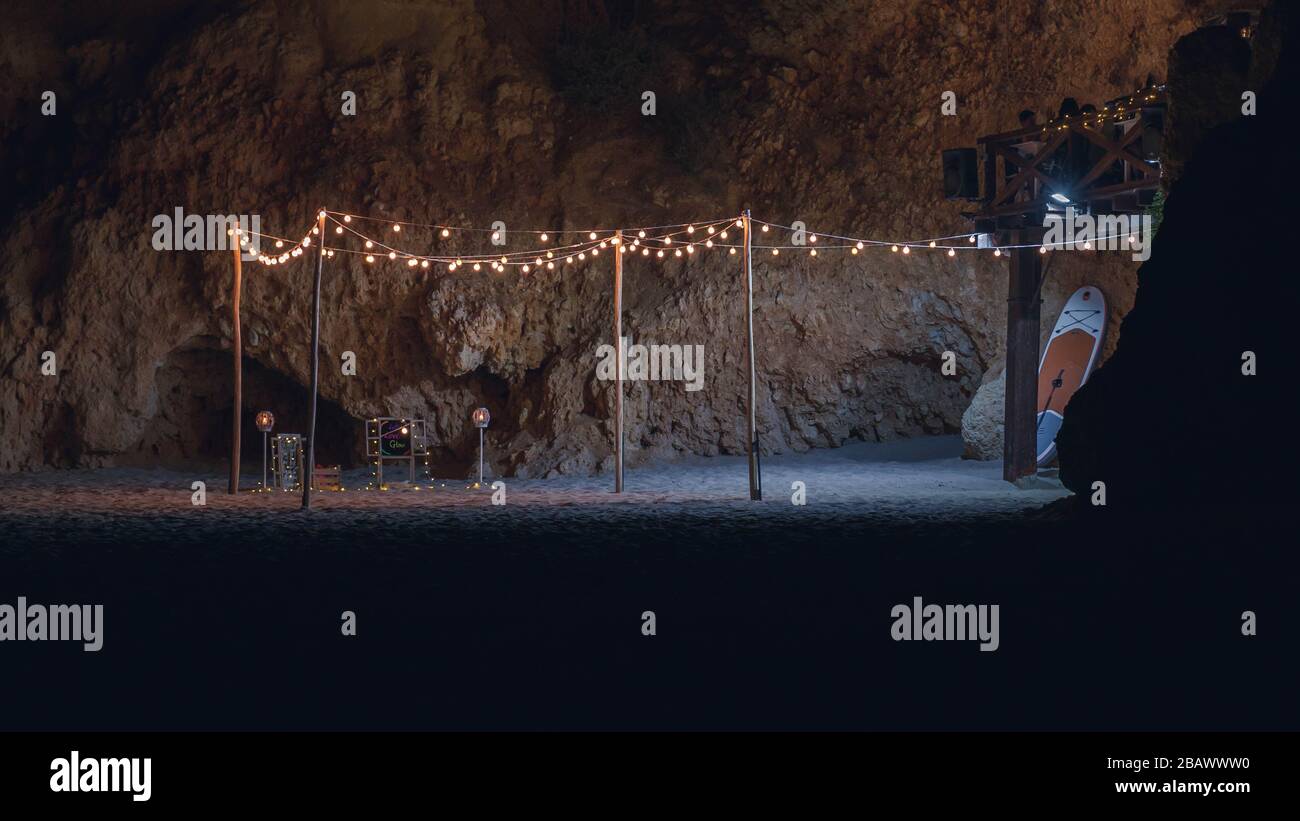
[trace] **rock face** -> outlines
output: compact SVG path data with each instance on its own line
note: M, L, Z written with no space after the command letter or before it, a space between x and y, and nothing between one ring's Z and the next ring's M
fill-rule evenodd
M1236 117L1194 138L1180 136L1182 175L1171 188L1151 258L1140 270L1140 287L1113 358L1071 399L1058 440L1062 482L1077 493L1091 497L1095 482L1104 482L1108 507L1131 511L1172 502L1192 510L1243 511L1246 503L1289 499L1296 448L1286 422L1294 391L1291 376L1293 315L1299 294L1289 242L1295 190L1300 182L1288 129L1295 103L1294 87L1300 70L1300 29L1294 4L1277 3L1268 9L1252 46L1246 89L1258 90L1258 115ZM1222 73L1197 64L1193 70L1204 77L1243 76L1234 49L1219 53L1228 63ZM1181 43L1177 53L1193 49Z
M441 2L287 4L282 2L174 3L162 17L151 1L10 10L0 43L0 181L8 195L0 206L0 471L57 466L219 462L229 441L230 254L154 251L151 220L179 206L194 214L259 214L268 233L301 237L319 206L382 218L476 227L475 239L441 247L435 234L410 232L407 247L483 251L493 221L506 223L509 250L528 247L521 229L605 227L725 218L751 207L756 218L823 231L904 240L966 231L961 204L941 200L938 152L1010 126L1022 106L1049 113L1064 95L1101 101L1164 73L1167 50L1212 4L1174 0L1032 4L978 0L876 3L866 8L787 1L755 3ZM341 254L327 261L323 290L320 462L359 461L363 417L414 414L430 419L437 473L465 471L477 454L470 410L485 404L493 413L488 452L494 473L535 476L600 470L610 464L612 388L595 378L596 347L611 340L611 267L607 258L529 275L412 269ZM955 431L982 380L997 369L1004 331L1005 263L988 255L758 254L754 267L761 445L769 452ZM679 383L640 383L627 387L628 460L743 451L743 281L736 258L713 253L680 260L628 262L623 331L637 342L705 346L705 390L690 393ZM309 359L310 259L276 267L246 266L243 298L245 458L255 461L262 447L250 419L263 406L276 412L280 431L303 431ZM1119 317L1131 303L1134 264L1119 256L1103 265L1063 259L1045 289L1044 317L1079 284L1099 284ZM958 116L939 115L944 90L958 94ZM942 352L957 354L958 376L940 376ZM57 114L41 116L42 90L54 91ZM640 114L645 90L656 93L656 116ZM341 374L343 352L357 354L356 376ZM56 355L57 375L41 374L44 352ZM356 115L342 113L344 92L355 93Z

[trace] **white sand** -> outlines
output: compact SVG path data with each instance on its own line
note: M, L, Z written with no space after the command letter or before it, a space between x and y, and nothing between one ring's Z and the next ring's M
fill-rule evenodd
M614 495L612 474L575 478L506 480L506 507L491 505L492 489L468 490L466 480L423 481L415 491L392 484L387 492L363 489L369 480L365 470L348 471L344 476L345 492L317 493L313 505L322 510L424 509L463 510L482 508L494 514L550 518L598 511L603 515L660 515L668 508L694 516L839 516L848 513L894 519L939 519L985 513L1011 513L1037 508L1069 494L1055 480L1044 479L1023 490L1001 480L1001 463L960 460L961 438L951 435L871 445L863 443L763 459L764 503L750 504L745 457L692 458L626 469L626 493ZM226 477L165 470L107 469L0 475L0 516L59 512L108 515L208 515L236 510L258 517L295 511L301 494L281 492L226 495ZM206 507L191 504L191 482L207 482ZM807 505L797 508L791 501L793 482L805 482ZM243 487L252 490L260 477L244 476ZM389 475L405 475L401 468L391 470Z

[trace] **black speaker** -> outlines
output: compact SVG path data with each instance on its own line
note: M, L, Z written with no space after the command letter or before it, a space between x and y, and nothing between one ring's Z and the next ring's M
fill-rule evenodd
M977 168L977 153L975 148L961 148L942 151L943 185L945 198L950 200L954 199L977 200L979 196Z

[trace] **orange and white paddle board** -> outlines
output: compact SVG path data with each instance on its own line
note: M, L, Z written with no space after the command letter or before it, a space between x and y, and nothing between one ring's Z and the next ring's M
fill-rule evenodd
M1056 436L1062 424L1065 408L1077 389L1085 383L1100 355L1105 336L1106 312L1104 297L1097 287L1087 286L1077 290L1065 304L1044 349L1040 364L1038 386L1037 443L1037 464L1044 467L1056 456Z

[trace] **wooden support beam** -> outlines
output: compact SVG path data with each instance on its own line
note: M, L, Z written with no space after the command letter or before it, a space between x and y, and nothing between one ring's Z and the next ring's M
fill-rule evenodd
M1008 284L1004 432L1004 479L1010 482L1036 472L1037 447L1036 442L1037 390L1040 329L1040 305L1039 290L1042 261L1037 247L1011 248ZM1016 230L1009 232L1010 245L1034 244L1038 232L1034 230Z
M311 497L315 468L315 452L317 420L317 402L319 386L319 354L321 286L325 248L325 233L326 211L322 208L319 213L316 234L317 252L312 303L313 316L312 321L310 382L310 413L306 465L302 467L303 473L302 481L303 489L301 508L305 510L311 508Z
M240 235L233 232L231 236L234 267L232 302L233 362L234 381L233 385L232 444L228 494L233 495L237 494L239 489L242 401L242 345L240 311L242 277Z
M748 354L748 408L746 430L746 445L749 467L749 491L751 500L762 500L761 468L756 423L756 403L757 399L756 376L756 361L753 322L752 228L750 210L746 209L743 215L743 260L746 283L746 334Z
M623 411L624 349L622 343L622 304L623 266L622 229L616 232L617 239L613 255L615 264L614 291L614 345L616 354L615 445L615 493L622 493L624 489L624 430Z

